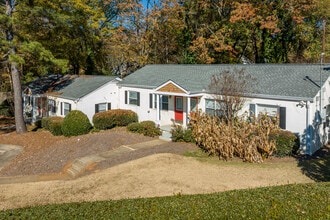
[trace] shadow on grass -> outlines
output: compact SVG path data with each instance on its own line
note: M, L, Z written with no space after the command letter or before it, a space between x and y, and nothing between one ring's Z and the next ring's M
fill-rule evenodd
M298 158L298 165L301 169L303 173L304 174L315 181L320 182L329 182L330 180L330 147L328 146L322 148L316 152L311 156L305 156Z

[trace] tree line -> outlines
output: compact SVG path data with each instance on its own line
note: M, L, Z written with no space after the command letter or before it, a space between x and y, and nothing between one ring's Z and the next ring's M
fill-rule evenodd
M10 81L14 84L16 120L20 112L20 83L28 82L47 73L60 74L88 74L119 75L124 76L147 64L203 64L226 63L320 63L320 54L325 51L324 63L327 59L327 43L326 39L329 34L324 25L329 19L329 10L327 10L330 0L138 0L55 0L51 1L39 0L0 0L0 40L1 82Z
M323 20L328 21L330 12L326 8L330 4L330 0L147 0L143 1L137 0L58 0L54 1L32 0L1 0L2 9L0 14L2 75L8 73L8 64L13 61L17 63L24 80L28 81L38 76L48 73L93 74L127 74L147 64L164 64L168 63L189 64L235 63L312 63L319 62L322 50ZM8 17L8 1L15 6L15 10ZM13 40L9 42L7 33L10 28L13 34ZM16 54L8 54L9 48L15 48Z

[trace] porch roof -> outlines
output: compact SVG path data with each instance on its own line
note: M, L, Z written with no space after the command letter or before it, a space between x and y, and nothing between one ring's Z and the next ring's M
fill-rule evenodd
M209 91L208 87L210 83L211 76L218 74L224 71L230 71L244 69L247 74L250 74L255 81L255 89L254 94L250 94L251 96L267 98L271 98L298 100L312 100L318 92L319 88L308 80L303 79L307 76L316 83L320 85L320 72L321 68L319 64L254 64L250 65L236 64L202 65L196 65L164 64L166 65L148 65L138 70L121 81L119 85L130 87L151 89L155 89L169 81L171 81L178 85L190 94L204 93ZM330 75L330 65L323 65L322 72L322 85Z

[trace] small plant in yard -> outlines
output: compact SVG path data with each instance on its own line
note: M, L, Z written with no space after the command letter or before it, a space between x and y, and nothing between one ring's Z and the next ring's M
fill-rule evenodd
M155 123L152 121L143 121L139 123L137 122L132 123L127 126L127 130L134 133L138 133L142 134L146 136L153 137L161 135L161 133L160 129L156 127Z
M41 120L41 127L47 130L49 130L49 122L51 117L43 117Z
M61 117L45 117L40 120L41 128L43 128L49 131L55 136L59 136L63 134L62 131L62 126L63 118Z
M51 117L49 118L48 127L50 132L55 136L59 136L63 135L62 130L62 123L64 119L65 118L59 117Z
M191 129L184 129L183 126L175 124L173 124L172 127L171 131L172 139L173 142L189 142L194 143L196 142Z
M274 140L276 143L276 149L274 153L275 156L279 157L290 156L297 153L298 152L296 152L299 147L298 137L293 133L289 131L283 130L278 130L270 134L270 140Z
M62 127L61 125L62 131L64 136L75 136L89 133L90 129L91 131L92 126L89 121L88 117L82 112L77 110L72 110L74 111L70 111L65 117L62 123Z

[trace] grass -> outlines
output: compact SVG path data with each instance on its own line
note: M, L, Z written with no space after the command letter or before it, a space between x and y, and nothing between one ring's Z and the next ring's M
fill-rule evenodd
M177 195L169 197L131 199L125 200L77 203L54 205L39 206L12 210L8 210L0 212L0 219L330 219L330 183L314 183L312 184L302 184L260 188L247 190L237 190L220 193L201 195Z
M113 201L107 201L74 203L40 206L1 211L0 214L0 219L330 219L330 156L316 159L301 160L296 163L306 175L314 179L318 183L289 185L243 190L237 190L211 194L195 195L182 195L180 194L168 197L130 199ZM226 162L219 161L217 157L210 157L202 149L194 152L186 153L185 156L191 157L210 163L221 163L226 164ZM236 161L229 162L242 165L255 165L248 163L244 163ZM254 164L259 166L262 164Z

